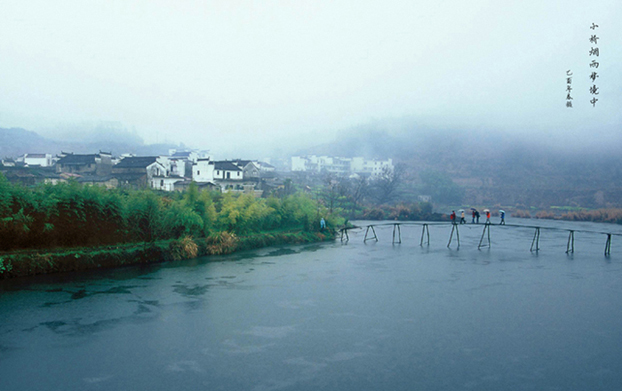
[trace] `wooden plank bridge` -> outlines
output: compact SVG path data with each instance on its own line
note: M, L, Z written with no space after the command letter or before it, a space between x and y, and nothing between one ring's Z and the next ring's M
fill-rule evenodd
M342 242L349 242L349 236L348 231L352 230L365 229L364 242L373 240L379 242L375 227L392 227L392 244L402 244L401 226L422 226L420 242L420 246L426 245L430 245L430 235L429 226L450 226L451 230L449 235L448 248L452 246L453 241L459 249L460 245L460 240L459 227L463 226L471 228L478 227L483 227L482 234L479 241L478 249L485 247L491 248L491 227L534 229L534 234L530 249L531 253L540 251L540 236L541 230L563 231L568 232L568 239L566 249L566 253L574 253L575 247L575 232L602 235L606 236L604 251L604 256L609 256L611 253L612 236L622 236L622 233L595 231L530 225L508 224L499 225L490 223L478 224L462 224L446 222L406 222L392 223L386 223L372 224L365 226L359 226L345 227L338 230Z

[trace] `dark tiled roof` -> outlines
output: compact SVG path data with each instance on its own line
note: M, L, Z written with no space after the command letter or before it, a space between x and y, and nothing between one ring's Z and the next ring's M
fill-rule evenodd
M242 171L242 169L237 166L230 161L219 161L215 162L215 170L232 171Z
M4 167L3 172L6 177L37 177L42 178L57 179L61 178L59 174L55 173L53 169L49 168L29 167Z
M116 178L120 181L136 181L146 177L146 173L125 173L121 174L117 173L118 174L112 174L112 177Z
M171 156L174 157L189 157L191 153L192 152L176 152Z
M231 162L242 167L244 167L253 161L250 160L246 160L236 159Z
M145 168L153 163L157 161L157 157L150 156L152 157L127 157L122 160L114 168Z
M95 154L80 155L82 154L71 154L61 158L58 162L58 164L65 165L72 165L89 164L93 164L97 161L94 160L99 156Z

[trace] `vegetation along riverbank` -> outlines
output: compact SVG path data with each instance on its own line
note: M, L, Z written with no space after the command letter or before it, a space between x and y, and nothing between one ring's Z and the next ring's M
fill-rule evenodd
M197 256L228 253L239 250L286 243L298 243L324 240L332 238L331 228L344 223L338 210L329 211L322 205L304 194L299 193L279 198L256 198L251 195L200 191L193 185L185 193L159 193L149 190L110 189L94 186L83 186L74 182L28 188L12 185L0 175L0 278L101 267L189 258ZM321 230L320 224L323 217L328 228Z

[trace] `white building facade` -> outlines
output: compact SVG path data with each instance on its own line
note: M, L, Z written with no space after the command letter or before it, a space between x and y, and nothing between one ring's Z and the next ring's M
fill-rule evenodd
M312 155L308 156L291 156L291 171L314 172L318 172L326 171L332 173L343 175L352 174L360 174L375 177L381 175L385 169L394 170L392 159L383 160L373 159L369 160L362 157L347 158L339 157L321 156Z

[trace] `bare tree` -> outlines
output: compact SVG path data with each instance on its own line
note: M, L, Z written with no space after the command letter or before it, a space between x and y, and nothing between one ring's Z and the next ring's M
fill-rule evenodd
M372 187L375 201L379 205L387 203L395 199L398 193L398 190L403 181L403 177L406 170L406 164L400 163L393 168L386 166L384 166L380 175L373 180Z
M367 177L361 176L357 178L350 180L349 193L349 198L352 204L351 206L350 217L353 218L357 207L362 200L369 194L369 182Z

